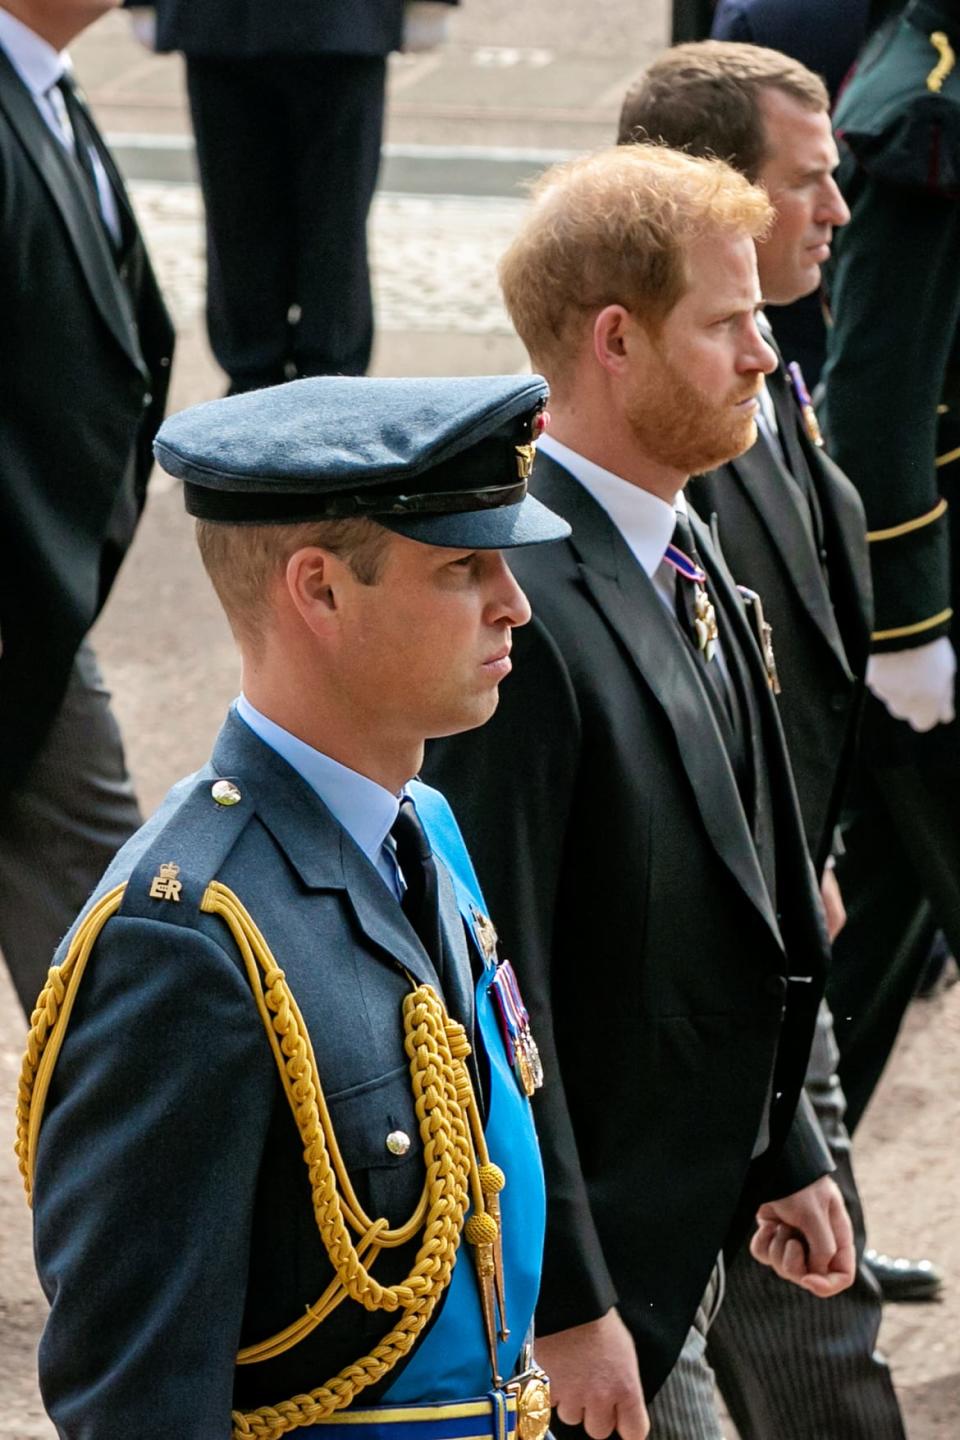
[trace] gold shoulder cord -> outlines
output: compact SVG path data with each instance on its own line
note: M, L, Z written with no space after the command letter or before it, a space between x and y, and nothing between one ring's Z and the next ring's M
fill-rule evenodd
M927 89L934 93L940 93L944 82L956 66L956 57L946 32L936 31L929 35L930 44L935 48L939 56L938 62L928 75L926 79Z
M237 1354L237 1364L248 1364L278 1356L309 1334L347 1297L372 1311L401 1312L397 1323L370 1354L347 1366L321 1387L283 1403L232 1416L235 1439L274 1440L295 1428L320 1422L351 1403L359 1391L381 1380L411 1348L450 1281L470 1199L475 1210L465 1230L480 1259L499 1238L498 1193L505 1181L501 1170L490 1163L465 1058L471 1052L462 1026L448 1018L434 989L418 984L402 1004L405 1040L426 1173L424 1189L413 1215L403 1226L391 1230L385 1218L371 1220L361 1208L343 1163L322 1089L308 1031L284 975L250 914L231 890L214 880L206 889L200 909L222 917L238 946L301 1140L310 1180L316 1223L336 1276L321 1297L286 1330ZM49 1086L82 976L100 931L122 903L125 885L104 894L80 923L62 965L52 967L33 1013L19 1084L16 1151L30 1204L37 1142ZM422 1227L424 1233L411 1270L404 1281L391 1287L377 1283L369 1269L381 1250L408 1243ZM488 1341L496 1384L496 1345L488 1325Z

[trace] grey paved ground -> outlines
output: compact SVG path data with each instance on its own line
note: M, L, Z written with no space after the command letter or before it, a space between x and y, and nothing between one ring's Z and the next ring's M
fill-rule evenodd
M450 48L436 56L397 60L392 67L389 139L396 145L512 147L541 150L585 148L609 139L625 81L666 36L664 0L606 0L588 10L580 0L464 0ZM951 1288L944 1306L890 1310L882 1336L905 1396L912 1440L959 1440L960 1235L955 1220L960 1124L960 990L958 986L946 1000L916 1011L890 1076L859 1141L861 1177L875 1236L886 1248L936 1254L950 1271ZM126 735L131 763L145 808L152 808L174 778L201 763L238 678L229 635L200 572L176 487L158 476L142 529L95 637ZM466 373L520 369L524 359L498 301L493 268L524 204L518 196L382 194L373 208L371 235L379 329L374 368L380 373ZM9 1147L0 1149L0 1437L51 1440L36 1391L33 1352L45 1308L33 1279L28 1220ZM202 328L202 220L196 188L140 180L132 190L181 334L173 388L173 408L218 394L223 382L207 351ZM130 40L124 16L110 16L75 47L76 63L106 129L116 134L187 135L178 60L149 56ZM0 968L0 1114L11 1112L23 1030Z
M660 0L606 0L586 8L581 0L467 0L452 18L450 43L439 52L391 60L391 99L387 135L391 142L549 147L581 147L606 141L626 83L639 65L667 41L666 5ZM188 128L179 59L146 53L132 38L125 15L109 15L73 47L77 67L104 127L111 132L185 133Z

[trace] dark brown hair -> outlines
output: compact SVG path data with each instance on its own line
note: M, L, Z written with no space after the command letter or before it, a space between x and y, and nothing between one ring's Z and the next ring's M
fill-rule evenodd
M776 89L811 110L829 111L829 96L824 82L801 63L777 51L745 43L706 41L675 46L661 55L632 84L624 100L619 123L618 144L625 145L641 141L659 141L693 155L712 155L725 160L751 179L756 179L766 157L764 119L760 103L763 90Z

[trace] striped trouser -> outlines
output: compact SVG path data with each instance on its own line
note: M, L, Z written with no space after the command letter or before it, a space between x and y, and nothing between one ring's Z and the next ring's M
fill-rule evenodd
M707 1358L707 1335L718 1314L724 1297L725 1279L722 1256L713 1271L680 1355L664 1383L651 1402L649 1409L651 1423L650 1440L723 1440L723 1430L717 1408L714 1375Z
M861 1262L853 1287L826 1301L782 1280L752 1259L745 1247L728 1269L726 1301L710 1333L709 1357L727 1406L743 1440L905 1440L904 1428L889 1369L875 1348L881 1315L880 1296L875 1282ZM864 1235L862 1208L851 1165L849 1139L843 1123L845 1102L836 1074L837 1053L829 1010L822 1004L807 1077L807 1088L837 1168L833 1176L842 1192L853 1225L858 1254L862 1254Z

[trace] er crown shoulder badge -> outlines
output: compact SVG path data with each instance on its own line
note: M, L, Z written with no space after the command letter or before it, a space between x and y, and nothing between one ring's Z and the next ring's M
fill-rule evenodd
M165 862L160 865L158 874L153 877L149 890L149 897L158 900L179 902L182 885L178 878L181 869L175 862Z

